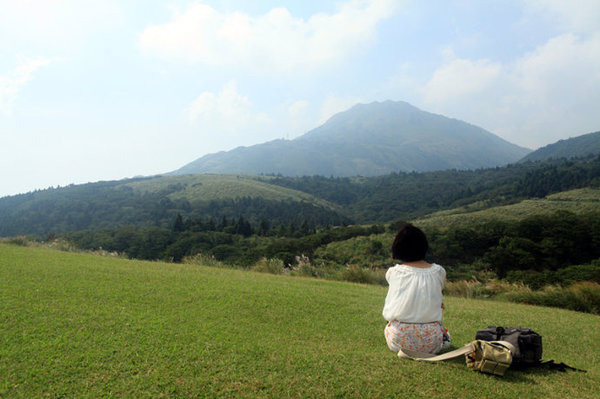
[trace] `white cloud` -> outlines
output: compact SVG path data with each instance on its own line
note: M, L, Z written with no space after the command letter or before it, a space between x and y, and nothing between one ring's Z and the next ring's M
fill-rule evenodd
M551 39L531 52L523 55L513 62L503 64L482 60L455 59L442 66L434 73L422 92L422 100L429 109L466 120L477 124L502 136L512 142L534 148L554 142L568 135L574 136L598 130L600 126L600 116L596 108L600 101L600 33L584 39L571 34L565 34Z
M499 76L502 69L501 65L487 60L479 60L473 61L466 59L455 59L436 70L431 79L423 89L424 95L424 101L428 103L435 102L453 101L463 97L486 91Z
M17 98L20 91L26 83L33 79L34 73L40 68L48 65L57 59L52 59L40 57L35 59L21 59L15 69L3 75L0 75L0 112L6 115L11 115L13 110L13 105Z
M525 92L536 95L566 94L570 91L591 89L600 83L600 34L584 41L572 34L564 34L548 41L545 45L526 55L516 62L513 69L513 75Z
M303 100L297 100L299 101L295 101L292 105L288 107L288 111L289 117L293 119L304 118L310 105L309 101Z
M597 31L600 25L600 2L596 0L578 0L574 1L556 0L525 0L524 5L532 10L535 15L550 18L558 24L560 28L575 32L590 32Z
M322 13L316 14L306 20L292 16L286 8L275 8L263 15L256 17L241 13L222 13L205 4L194 2L182 13L175 14L171 21L165 24L147 27L140 35L140 45L147 54L169 59L183 60L217 66L231 65L244 67L254 71L284 73L306 68L322 67L342 59L374 39L376 25L385 18L391 16L397 2L393 0L353 0L342 5L336 13L330 15Z
M99 31L105 31L123 23L124 19L120 3L112 0L30 0L0 1L0 43L5 42L12 44L16 43L22 46L33 47L35 51L70 51L83 45L92 33Z
M184 113L192 124L201 127L203 132L222 133L224 132L229 134L238 135L242 134L245 129L256 125L267 124L270 122L269 118L265 115L261 113L252 113L252 104L248 97L241 94L237 91L237 83L233 80L226 83L217 94L207 91L202 93L184 110Z

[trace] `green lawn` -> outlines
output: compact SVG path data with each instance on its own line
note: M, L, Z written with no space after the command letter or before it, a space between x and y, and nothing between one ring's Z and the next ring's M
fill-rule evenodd
M600 387L600 317L592 315L548 308L453 298L446 298L445 325L450 329L456 346L473 339L476 330L491 324L529 326L544 336L544 358L562 361L589 372L509 371L504 378L469 371L461 360L439 364L427 364L398 359L385 345L381 312L386 289L382 287L259 274L250 272L188 265L132 261L0 244L0 397L206 397L420 397L453 398L471 397L512 398L525 395L529 398L597 398Z

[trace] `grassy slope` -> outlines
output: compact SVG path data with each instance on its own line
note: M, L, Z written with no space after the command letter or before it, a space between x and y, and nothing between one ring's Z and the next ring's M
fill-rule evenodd
M582 213L600 211L600 189L594 188L583 188L550 195L545 198L525 200L515 204L484 209L479 210L477 204L456 208L451 210L436 212L414 222L421 227L432 226L466 225L484 222L494 219L516 221L533 215L549 213L560 210L565 210L577 213Z
M525 200L511 205L488 208L479 210L477 205L466 206L450 210L437 212L413 221L414 224L422 228L432 227L439 228L454 226L468 226L474 224L483 223L494 219L506 221L517 221L533 215L545 214L561 210L565 210L577 213L600 211L600 189L584 188L554 194L542 199ZM340 258L342 263L364 263L368 253L368 245L374 240L382 242L382 247L386 249L390 248L395 234L389 231L384 233L367 237L357 237L342 241L332 242L316 251L317 256L325 258ZM341 257L340 253L347 256Z
M330 208L335 208L331 203L303 192L267 183L268 177L261 176L260 181L252 176L235 175L198 174L196 175L180 175L159 177L137 181L126 185L142 192L157 192L168 188L174 185L182 185L179 189L168 196L172 199L179 199L184 198L192 202L201 200L205 201L235 198L240 197L260 197L266 200L273 200L277 201L291 199L297 201L305 201Z
M600 320L598 316L546 308L451 298L446 298L445 324L451 331L455 345L471 340L476 330L490 324L530 326L544 336L544 357L587 369L588 373L563 373L543 371L509 372L504 379L469 371L460 360L436 365L400 360L387 349L382 334L384 323L380 314L386 290L381 287L276 276L198 266L131 261L38 249L0 245L0 397L93 397L114 395L137 397L173 396L362 397L424 397L451 398L468 396L510 398L525 394L529 397L564 398L596 398L600 374Z

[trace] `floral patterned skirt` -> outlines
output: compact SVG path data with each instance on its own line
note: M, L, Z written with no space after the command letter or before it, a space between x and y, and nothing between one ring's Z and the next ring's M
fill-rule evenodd
M398 352L401 348L421 352L436 354L440 352L443 344L443 335L446 330L440 322L422 323L404 323L393 320L388 323L384 331L387 344L391 351Z

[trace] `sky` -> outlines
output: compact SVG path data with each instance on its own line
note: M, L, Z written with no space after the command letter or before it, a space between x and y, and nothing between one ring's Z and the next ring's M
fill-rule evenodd
M389 100L409 102L420 109L469 122L518 145L535 149L561 140L600 130L600 1L594 0L317 0L281 1L25 0L0 0L0 197L53 187L170 172L204 155L279 139L293 139L324 123L329 117L358 103Z

